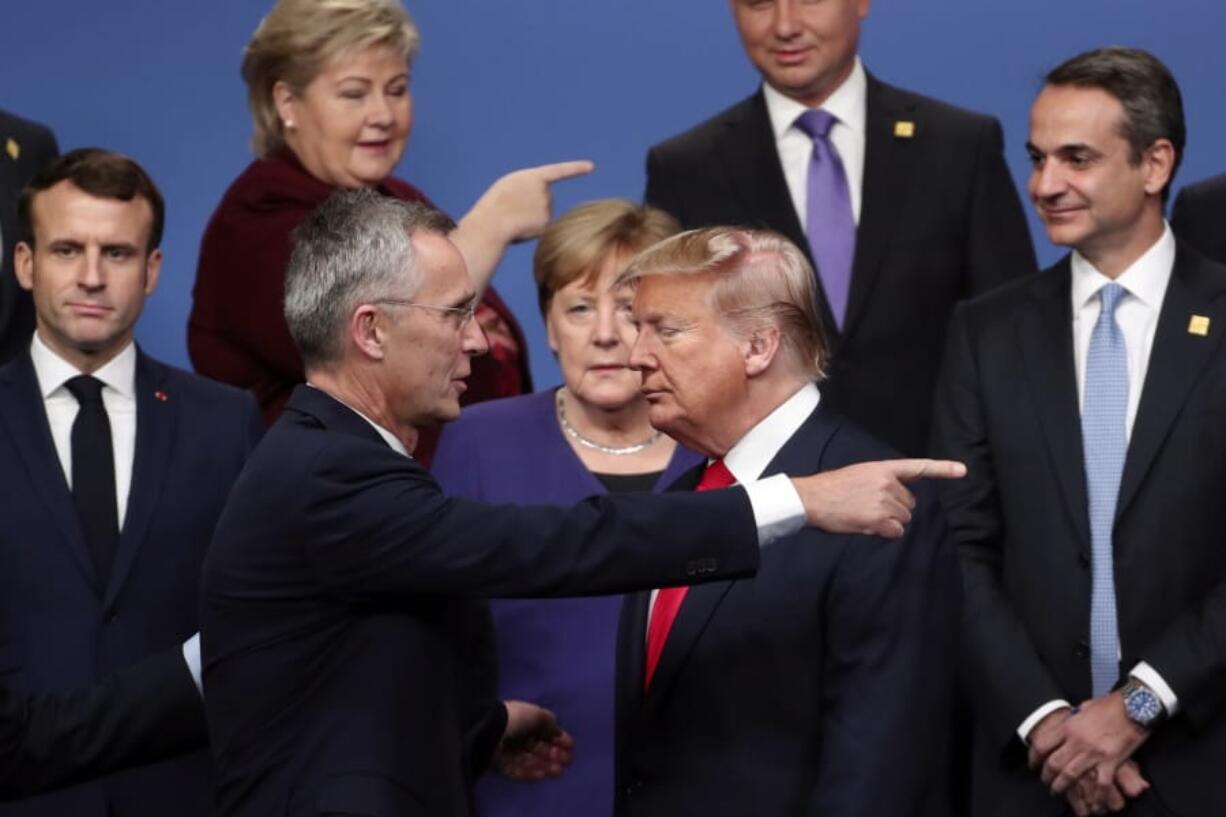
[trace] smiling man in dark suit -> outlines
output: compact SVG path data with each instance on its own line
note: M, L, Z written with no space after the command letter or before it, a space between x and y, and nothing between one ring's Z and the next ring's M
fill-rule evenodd
M20 240L14 253L17 279L33 296L37 327L22 354L0 369L0 632L0 673L6 686L23 693L52 692L88 685L151 654L177 649L197 630L199 571L211 532L227 493L260 432L259 414L251 396L172 368L145 355L134 343L133 328L160 275L163 199L147 173L129 158L95 148L68 152L35 174L19 201ZM130 817L207 814L210 800L208 757L199 751L188 757L116 775L0 809L2 815L63 815ZM191 683L160 687L185 708L201 707ZM183 660L199 664L193 641L183 646Z
M943 815L943 756L957 627L958 571L934 494L921 493L905 538L893 540L806 530L766 547L756 578L633 594L625 602L619 630L616 813L621 817L672 817L676 815ZM633 309L639 334L629 362L641 371L652 424L711 459L673 487L699 491L775 475L826 471L890 455L890 449L828 408L817 387L826 360L812 270L797 247L777 233L710 227L669 238L640 255L621 278L637 286Z
M948 493L949 514L961 556L966 594L965 659L977 717L972 809L978 815L1086 814L1126 808L1129 815L1208 814L1220 812L1220 776L1226 757L1226 568L1221 506L1226 490L1226 268L1206 259L1172 234L1162 210L1186 140L1182 103L1175 80L1157 59L1134 49L1108 48L1079 55L1050 71L1032 107L1028 148L1033 163L1029 191L1051 241L1073 251L1048 271L958 307L937 401L936 450L965 459L971 475Z
M857 56L860 25L869 10L869 0L730 0L745 52L764 80L758 92L700 125L651 149L647 159L646 201L671 213L687 228L732 224L770 228L782 233L805 251L818 274L822 314L831 354L822 399L886 442L913 457L927 450L931 401L949 316L955 302L1035 270L1036 264L1021 205L1002 155L1002 135L998 121L887 85L866 72Z

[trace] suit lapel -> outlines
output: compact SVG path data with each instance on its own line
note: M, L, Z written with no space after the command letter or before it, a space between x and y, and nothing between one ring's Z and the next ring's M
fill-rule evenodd
M922 140L930 137L922 122L916 124L913 138L901 139L894 135L895 122L915 119L914 104L897 97L893 90L869 75L866 102L866 138L860 215L847 309L842 334L849 335L869 302L871 293L896 230Z
M664 703L681 670L721 604L739 580L728 580L690 587L686 595L666 641L651 685L646 694L644 716L649 719ZM824 409L819 406L780 450L762 474L763 478L780 473L809 473L820 468L820 455L837 426ZM705 466L689 471L675 486L675 490L694 490ZM645 640L646 620L645 613L638 634L639 640Z
M1117 505L1117 521L1135 497L1147 472L1180 412L1185 406L1187 395L1204 370L1214 352L1220 348L1226 322L1226 307L1221 296L1226 288L1223 281L1199 258L1189 253L1180 245L1159 318L1144 385L1126 457ZM1194 314L1210 318L1208 334L1201 337L1188 331L1189 321Z
M1082 540L1089 543L1089 529L1079 410L1072 338L1071 275L1068 256L1044 274L1047 278L1034 294L1033 307L1021 316L1018 326L1018 340L1025 365L1025 370L1055 473L1067 509Z
M0 372L0 424L6 427L24 465L34 491L47 508L49 522L55 526L61 540L70 550L87 583L94 587L100 587L94 576L93 564L55 447L32 363L27 352L20 355Z
M136 396L136 439L131 481L124 524L119 537L114 565L106 585L104 609L113 604L129 573L141 544L145 538L165 480L165 475L171 461L172 446L177 419L176 395L162 390L167 371L165 367L138 351L135 382Z

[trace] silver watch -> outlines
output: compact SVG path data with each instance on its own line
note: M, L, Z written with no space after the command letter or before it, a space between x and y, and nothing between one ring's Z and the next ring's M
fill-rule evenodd
M1162 720L1166 714L1165 707L1155 692L1134 677L1130 676L1120 690L1123 697L1126 713L1129 719L1146 729L1150 729Z

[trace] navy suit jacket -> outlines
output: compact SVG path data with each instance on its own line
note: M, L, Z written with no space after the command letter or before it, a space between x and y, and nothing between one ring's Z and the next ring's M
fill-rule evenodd
M617 788L618 817L675 817L679 815L877 817L941 813L949 693L954 661L959 590L957 565L934 494L921 485L917 490L919 503L905 537L897 540L831 534L809 529L764 547L757 577L691 587L670 632L649 690L642 691L649 593L632 594L624 605L619 638ZM765 473L805 474L892 456L891 450L820 405L772 460ZM700 466L676 485L677 490L694 489L703 470Z
M137 433L129 502L111 574L105 584L97 581L72 498L55 449L29 351L0 368L0 553L0 682L20 692L57 691L92 684L110 673L157 652L175 648L197 630L199 573L211 532L227 494L261 429L255 402L248 394L166 366L139 352L136 368ZM118 817L208 814L209 784L208 756L200 751L190 757L127 772L0 810L0 815L114 815Z
M1220 263L1226 263L1226 174L1222 174L1182 187L1173 205L1170 225L1177 236L1208 257Z
M465 666L472 597L601 593L742 575L758 567L757 536L750 503L742 490L672 498L648 495L594 498L569 509L485 505L444 497L434 479L413 460L392 450L363 418L322 391L301 385L251 458L222 515L205 567L202 640L209 726L218 773L219 815L300 815L334 813L374 815L466 815L471 771L485 763L504 726L502 706L474 707L466 695Z
M832 357L822 399L871 433L910 456L927 450L933 393L949 315L956 302L1038 269L1023 211L1002 153L1002 132L997 120L879 82L869 75L866 104L866 137L861 211L845 321L838 329L822 295L820 302ZM731 224L773 229L783 234L810 256L806 235L787 188L764 98L760 91L691 130L652 148L647 159L646 201L671 213L687 228ZM912 124L910 135L903 137L894 128L899 121Z
M0 337L0 364L8 362L24 349L34 328L34 311L30 295L20 287L14 275L13 252L18 239L17 204L22 189L39 170L58 155L58 145L52 132L43 125L0 111L0 240Z
M1068 257L1039 275L960 306L954 318L937 407L937 452L968 464L968 477L944 487L951 525L960 553L966 591L965 662L976 711L973 804L976 815L1061 815L1064 802L1049 795L1027 763L1016 729L1038 706L1060 697L1076 705L1090 697L1089 628L1092 560L1080 416L1073 350L1070 263ZM1124 463L1113 533L1114 569L1121 653L1120 678L1141 659L1151 664L1180 699L1180 713L1157 729L1135 756L1161 813L1199 815L1221 813L1217 784L1226 760L1226 558L1221 511L1226 482L1226 269L1179 242ZM1188 331L1194 315L1206 317L1206 334Z

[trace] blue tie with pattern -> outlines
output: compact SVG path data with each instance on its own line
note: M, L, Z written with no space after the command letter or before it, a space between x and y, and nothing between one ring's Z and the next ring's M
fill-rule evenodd
M1081 416L1085 470L1087 481L1092 552L1092 585L1090 611L1090 657L1093 695L1099 696L1109 692L1119 678L1119 638L1113 568L1113 527L1127 444L1126 423L1129 389L1125 340L1115 317L1115 309L1128 291L1113 281L1100 289L1101 312L1091 335L1086 363L1083 407Z

